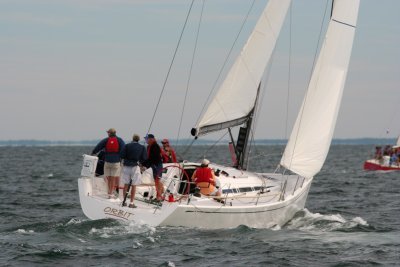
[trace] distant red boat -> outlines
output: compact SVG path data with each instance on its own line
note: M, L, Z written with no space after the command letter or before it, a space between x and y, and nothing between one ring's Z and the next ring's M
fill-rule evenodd
M386 161L384 160L371 159L364 162L364 170L376 171L380 170L381 171L385 171L400 170L400 166L396 164L389 164L389 160Z
M379 171L385 171L400 170L400 163L399 159L400 153L400 136L397 141L396 145L392 146L387 144L384 148L380 146L375 146L375 157L364 162L364 170Z

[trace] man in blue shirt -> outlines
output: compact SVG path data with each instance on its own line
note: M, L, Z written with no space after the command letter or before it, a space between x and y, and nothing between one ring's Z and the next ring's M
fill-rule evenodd
M134 198L136 190L136 186L141 183L141 177L140 166L147 158L147 154L146 150L144 146L138 143L140 139L139 135L135 134L134 133L133 138L131 143L125 145L121 153L121 157L123 160L123 165L122 178L124 185L123 195L125 196L127 191L129 190L129 185L132 186L131 190L130 203L129 207L136 208L136 206L134 203Z
M121 157L120 159L120 154L125 144L121 138L116 136L116 131L114 128L110 128L107 132L108 133L108 137L100 141L93 150L92 153L93 155L99 153L103 148L105 152L104 176L107 178L108 192L108 198L116 198L113 193L113 191L116 187L119 187L120 165Z

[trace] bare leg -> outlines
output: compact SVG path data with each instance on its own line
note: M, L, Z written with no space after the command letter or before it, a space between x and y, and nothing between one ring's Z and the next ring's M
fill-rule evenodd
M110 175L108 183L109 187L109 195L112 195L113 185L113 177L111 176Z
M124 198L128 189L128 185L126 184L125 183L123 190L123 194Z
M161 198L164 194L164 187L160 179L159 180L159 183Z
M112 177L108 176L107 176L107 181L108 191L108 195L111 195L112 191Z
M118 177L114 176L112 178L112 186L111 193L114 194L116 186L116 182L117 178Z
M159 180L157 176L156 178L154 178L155 185L156 191L156 199L161 199L161 195L159 187Z
M115 178L115 189L117 193L118 195L119 193L120 181L120 177L118 176L116 177Z
M136 190L136 186L134 185L132 185L131 192L130 202L133 203L134 201L135 194Z
M158 178L155 178L155 183L157 194L157 199L160 200L161 200L164 192L164 187L160 179L160 178L156 177Z

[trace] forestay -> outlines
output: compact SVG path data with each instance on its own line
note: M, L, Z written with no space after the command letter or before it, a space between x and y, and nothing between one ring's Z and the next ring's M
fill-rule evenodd
M334 3L332 16L329 23L327 33L318 58L308 89L285 151L280 163L284 167L296 173L305 177L312 177L319 172L326 158L333 134L349 64L356 24L359 5L359 0L336 0Z
M250 113L254 109L257 93L257 89L261 80L266 67L271 58L274 48L285 18L286 14L291 2L290 0L271 0L268 3L243 49L232 67L213 100L204 114L197 127L196 135L202 135L211 132L242 124L247 120Z

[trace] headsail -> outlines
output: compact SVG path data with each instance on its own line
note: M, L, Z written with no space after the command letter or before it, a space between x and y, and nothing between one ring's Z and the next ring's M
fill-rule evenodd
M213 100L197 126L195 135L202 135L211 132L242 124L246 122L255 105L257 90L265 70L271 57L273 51L291 1L289 0L270 0L263 12L248 40Z
M332 16L329 23L327 33L311 78L309 86L301 108L280 164L286 168L296 173L305 177L311 177L319 172L326 158L330 145L336 121L348 69L358 14L359 0L334 0Z

